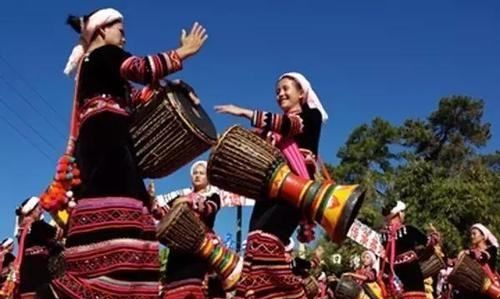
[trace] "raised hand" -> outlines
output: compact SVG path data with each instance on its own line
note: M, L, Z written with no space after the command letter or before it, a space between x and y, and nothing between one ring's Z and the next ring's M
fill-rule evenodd
M184 29L182 29L180 40L181 47L177 50L177 54L183 59L192 55L196 54L201 48L207 39L208 37L207 33L205 28L199 24L200 23L195 22L192 27L189 33Z

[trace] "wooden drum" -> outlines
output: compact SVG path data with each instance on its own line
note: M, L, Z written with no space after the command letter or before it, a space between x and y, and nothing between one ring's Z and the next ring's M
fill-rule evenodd
M202 107L193 105L189 95L189 91L182 86L169 83L164 87L158 88L150 100L137 106L130 129L138 165L144 178L156 178L165 177L188 163L211 147L216 141L217 136L215 128L211 120Z
M302 211L307 218L320 224L325 230L333 241L339 243L344 239L361 206L364 199L364 190L358 185L336 185L330 182L317 181L301 178L292 172L279 150L253 133L239 126L233 126L224 133L211 153L208 164L207 172L210 183L225 190L258 200L265 200L277 198L286 200Z

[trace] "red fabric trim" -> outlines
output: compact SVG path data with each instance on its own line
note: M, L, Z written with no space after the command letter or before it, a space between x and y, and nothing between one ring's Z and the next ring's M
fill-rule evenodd
M158 271L159 267L158 251L160 246L155 242L146 242L138 240L122 240L105 241L87 246L80 246L77 251L75 247L67 250L65 256L67 271L71 273L88 277L95 277L103 275L108 275L117 271Z
M53 288L60 298L86 299L90 298L109 299L157 299L158 295L159 287L158 283L148 282L130 282L108 279L84 279L78 278L68 273L65 274L65 275L52 281Z
M207 298L204 291L203 282L197 279L188 279L181 281L172 283L165 285L164 290L162 297L164 299L203 299Z
M285 251L284 246L278 238L272 235L257 231L249 234L247 241L247 245L244 260L244 265L241 279L236 289L237 291L235 298L257 298L261 299L274 298L305 298L304 288L301 279L292 273L291 260Z
M135 228L150 232L154 232L156 228L152 217L142 205L140 201L128 198L110 197L98 198L94 199L80 200L72 212L69 222L68 238L75 235L80 234L113 228Z

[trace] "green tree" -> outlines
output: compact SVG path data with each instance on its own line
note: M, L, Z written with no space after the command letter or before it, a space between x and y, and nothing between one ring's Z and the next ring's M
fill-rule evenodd
M500 164L500 151L483 155L479 151L491 139L490 124L483 122L484 102L470 97L460 96L450 96L440 100L437 110L431 113L427 119L407 119L400 127L380 118L376 118L369 124L363 124L353 130L345 145L340 148L337 155L341 160L338 166L329 166L336 181L340 183L360 183L367 188L367 198L358 218L376 229L382 224L381 210L383 206L398 199L405 201L408 205L407 216L408 222L424 229L431 223L443 233L445 251L452 256L468 245L469 226L479 221L487 226L498 236L500 232ZM340 247L323 238L317 243L323 245L330 255L336 251L344 255L343 262L348 261L348 255L359 253L360 248L348 241ZM332 272L344 271L347 266L344 262L341 266L329 267Z

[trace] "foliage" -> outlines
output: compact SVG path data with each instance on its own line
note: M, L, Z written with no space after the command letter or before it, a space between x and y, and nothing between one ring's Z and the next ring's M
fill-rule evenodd
M464 96L449 96L441 99L437 109L426 119L407 119L402 125L398 126L376 117L370 124L363 124L353 130L345 144L337 153L341 163L336 166L328 165L336 182L343 184L360 183L368 190L365 202L358 218L365 223L377 229L383 224L381 213L383 206L401 200L407 203L407 222L426 230L431 223L443 234L445 251L449 256L454 256L469 244L469 229L472 224L479 222L489 227L496 236L500 236L500 163L500 151L484 155L478 150L485 146L491 137L490 125L482 120L484 105L483 101ZM324 236L317 244L321 244L329 256L334 253L340 253L344 256L342 265L333 265L327 259L326 271L333 272L345 271L348 267L349 256L359 253L361 249L351 241L346 242L340 247L330 242Z

